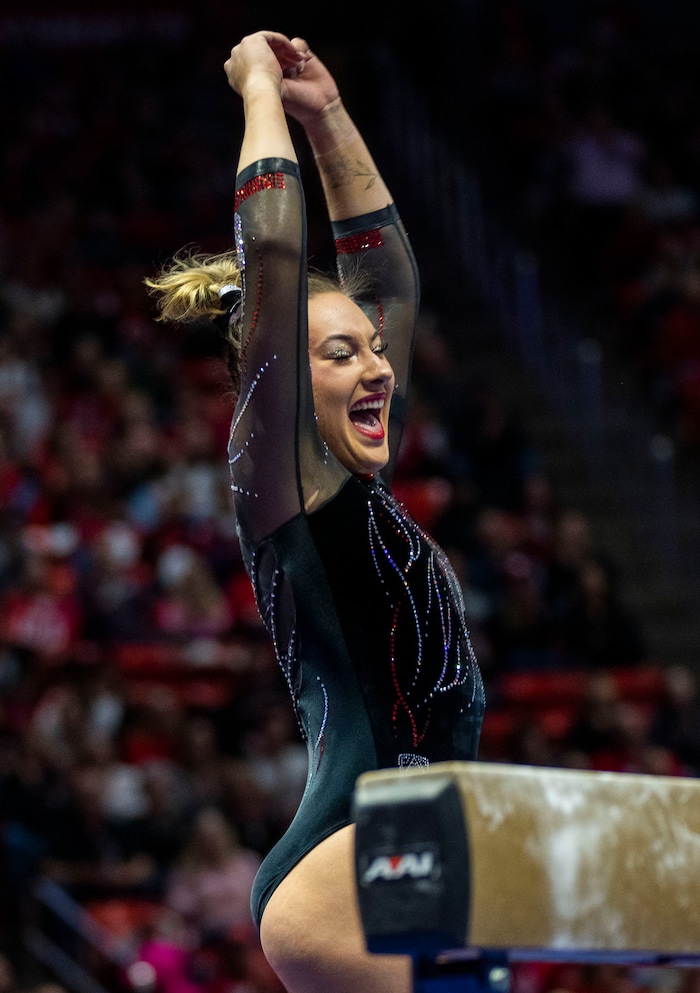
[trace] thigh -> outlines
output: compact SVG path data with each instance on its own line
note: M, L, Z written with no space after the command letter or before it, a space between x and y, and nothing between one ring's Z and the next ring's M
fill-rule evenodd
M264 912L261 925L261 941L268 960L290 993L393 993L410 993L412 987L410 958L370 955L366 950L356 898L354 867L354 826L350 825L331 835L304 857L275 890Z

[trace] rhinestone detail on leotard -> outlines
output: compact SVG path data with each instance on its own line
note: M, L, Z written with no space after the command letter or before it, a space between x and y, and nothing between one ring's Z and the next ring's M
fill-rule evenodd
M377 508L371 497L368 501L368 537L375 570L389 600L392 613L392 622L389 643L389 661L395 694L392 716L395 728L401 715L410 723L413 747L417 748L427 733L430 723L433 697L463 685L470 680L478 664L464 625L462 593L446 556L408 513L401 503L385 488L370 482L370 489L380 502ZM442 666L427 682L424 670L425 642L437 628L442 646ZM424 582L425 607L419 611L413 586L413 569L427 544L427 570ZM388 523L394 533L400 537L404 553L400 560L391 550L382 532ZM408 638L413 649L399 656L398 641L400 635L404 644ZM413 659L412 665L407 664L407 657Z

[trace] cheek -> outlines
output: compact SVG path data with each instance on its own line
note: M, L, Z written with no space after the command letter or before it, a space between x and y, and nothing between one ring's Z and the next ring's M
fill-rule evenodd
M315 374L312 367L312 388L315 410L319 421L326 421L330 418L338 418L339 414L345 412L346 404L346 395L339 376L330 376L324 372Z
M314 387L314 403L317 428L320 435L323 440L327 445L332 446L338 430L335 420L330 413L330 406L326 400L322 391Z
M326 390L322 375L314 374L312 369L312 391L314 406L317 417L320 421L326 406Z

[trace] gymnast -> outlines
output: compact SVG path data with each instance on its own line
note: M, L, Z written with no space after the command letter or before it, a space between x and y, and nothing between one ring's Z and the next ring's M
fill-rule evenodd
M232 488L242 553L308 749L308 780L300 806L286 833L262 862L252 893L252 907L266 957L290 993L410 993L410 958L367 954L356 900L351 802L357 777L367 770L475 759L484 707L483 684L467 631L459 586L444 553L411 518L389 489L404 416L420 289L413 253L390 193L339 94L334 78L304 40L262 30L242 39L224 65L229 85L243 100L244 130L238 162L231 251L222 255L179 254L148 282L163 321L186 321L207 316L226 328L230 369L235 395L229 450ZM300 122L320 176L336 247L337 275L309 271L306 254L306 220L302 184L288 117Z

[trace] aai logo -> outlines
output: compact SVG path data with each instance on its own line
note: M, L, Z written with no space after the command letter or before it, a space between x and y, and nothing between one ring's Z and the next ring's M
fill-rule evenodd
M378 881L393 881L405 879L416 880L432 879L437 877L439 868L435 852L430 849L418 851L410 851L400 854L379 854L369 859L367 866L361 874L360 881L362 885L370 885Z

